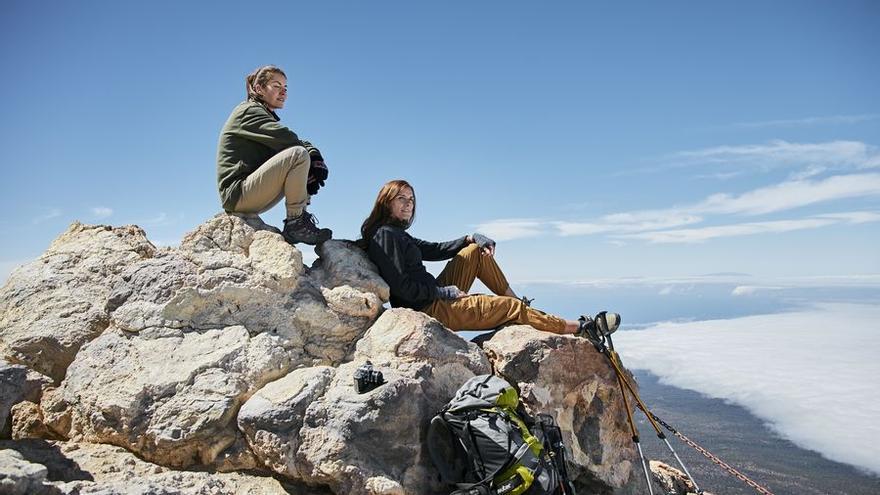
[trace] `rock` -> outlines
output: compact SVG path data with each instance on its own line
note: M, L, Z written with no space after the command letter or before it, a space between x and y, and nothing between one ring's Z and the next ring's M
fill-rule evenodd
M668 495L696 495L696 489L692 481L681 471L663 462L652 460L649 463L649 468L654 478L663 488ZM703 491L703 495L714 495L710 492Z
M288 485L284 485L272 478L240 473L222 473L175 471L144 461L118 447L84 443L28 441L24 442L0 442L0 449L13 448L17 450L0 450L0 466L6 466L3 460L4 453L12 452L14 456L42 469L42 477L37 476L40 483L31 485L31 490L23 493L103 494L111 495L156 494L193 495L212 494L248 494L285 495L290 493L303 495L316 493ZM6 469L0 468L0 473L7 473ZM0 488L0 493L8 493Z
M278 473L294 479L302 477L294 460L300 445L299 432L302 427L307 408L324 394L336 372L335 368L327 366L320 366L295 370L284 377L267 385L260 390L243 405L238 416L238 425L250 444L252 449L267 467Z
M110 289L123 269L131 264L154 255L156 249L147 239L143 230L135 226L113 228L108 226L89 226L75 222L55 240L44 254L34 261L14 271L0 291L0 356L13 363L23 364L60 382L68 366L81 346L99 335L109 325L109 315L105 308Z
M465 341L424 314L405 309L393 309L384 313L358 343L353 361L335 367L314 367L297 370L257 392L241 409L238 422L254 452L276 473L314 485L330 486L334 493L369 494L438 493L442 491L424 448L424 439L430 418L446 403L461 383L474 375L489 372L488 361L475 345ZM357 394L353 381L353 372L368 359L383 373L386 383L367 393Z
M12 407L12 432L11 437L17 440L33 438L50 439L54 439L58 438L47 427L43 419L42 412L38 404L28 401L23 401Z
M295 353L286 350L281 338L275 335L263 334L252 337L243 326L235 326L211 330L186 332L172 329L152 329L135 335L112 329L85 346L70 368L61 388L62 400L69 406L70 422L68 436L96 443L109 443L127 448L148 460L170 466L184 467L196 464L212 464L221 453L236 442L235 415L241 402L264 384L286 374Z
M390 290L387 284L378 273L375 267L369 259L365 252L350 241L340 240L330 240L316 247L315 250L319 257L313 267L318 273L317 278L321 281L321 285L331 288L347 285L362 292L374 294L384 302L388 302L390 295Z
M42 392L42 388L51 384L51 379L31 370L24 366L12 364L0 359L0 438L8 438L10 433L9 427L10 413L13 406L22 401L38 402Z
M45 466L27 461L21 454L14 450L8 449L0 449L0 493L11 495L36 495L44 493L50 493L44 485L48 472Z
M72 225L41 258L15 272L0 292L0 354L13 364L0 364L0 420L11 416L15 442L0 442L28 455L5 457L29 487L56 493L279 493L277 481L240 474L222 475L212 471L270 472L299 484L281 487L291 493L410 494L447 494L428 458L424 440L430 419L469 377L490 372L490 361L476 345L468 343L423 313L402 309L383 311L389 289L363 251L348 241L328 241L316 249L320 257L310 269L302 264L302 254L258 218L219 214L186 235L178 248L155 249L139 228ZM521 388L524 400L535 410L553 414L566 434L575 484L585 493L632 494L636 458L613 373L607 362L584 340L539 333L526 326L502 330L484 344L497 371ZM359 395L352 384L354 371L369 359L387 382L371 391ZM167 469L198 468L197 473ZM49 469L41 478L38 463Z
M552 415L561 428L569 459L568 472L579 492L594 493L639 493L642 488L638 484L641 463L633 443L615 374L609 362L585 339L540 332L528 326L518 325L504 328L482 345L497 373L519 387L522 399L533 412L540 412Z
M61 390L51 387L44 391L42 399L40 403L41 415L44 424L50 431L53 435L62 438L69 438L71 423L71 413L69 408L69 404L65 401Z
M301 252L255 220L221 214L205 222L185 237L179 249L166 250L122 268L105 300L111 326L81 349L58 390L48 395L42 407L46 425L59 436L125 447L148 460L170 466L208 465L225 470L255 468L258 462L236 427L235 418L241 404L263 385L284 375L292 368L341 363L381 310L381 298L348 285L343 275L350 276L355 286L377 277L373 267L337 261L333 277L312 275L302 264ZM337 258L364 258L363 253L351 244L341 243L332 251ZM333 287L322 286L324 280L333 279Z

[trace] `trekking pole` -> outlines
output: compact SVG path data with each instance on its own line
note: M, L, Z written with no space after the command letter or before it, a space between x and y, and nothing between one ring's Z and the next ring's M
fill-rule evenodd
M639 433L634 421L631 408L626 395L627 390L626 389L622 378L615 366L615 372L626 412L632 435L632 439L636 446L639 454L645 477L647 486L649 491L649 495L653 495L653 490L649 472L641 446Z
M597 352L606 356L612 364L617 379L628 420L631 429L632 439L637 448L642 466L649 495L653 495L653 491L651 478L645 457L640 442L640 437L637 428L633 419L632 411L627 398L627 388L626 383L607 347L605 343L607 335L599 332L595 337L595 339L591 338L589 340L593 345ZM612 353L613 351L613 342L612 344Z
M703 491L699 486L681 459L668 440L665 434L654 419L654 415L649 410L642 400L640 396L623 372L623 366L618 353L614 349L610 334L605 336L608 342L607 348L602 341L601 346L603 350L599 351L606 355L611 363L618 378L620 384L621 381L632 395L638 406L643 412L656 432L658 437L664 442L688 478L693 484L697 494L703 493ZM629 409L627 404L627 411L629 414Z

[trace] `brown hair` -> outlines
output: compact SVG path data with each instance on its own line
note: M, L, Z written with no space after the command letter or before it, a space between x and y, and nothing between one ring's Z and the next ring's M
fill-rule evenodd
M356 243L361 247L366 249L370 240L380 227L387 224L392 224L397 225L405 229L411 227L416 215L416 205L414 188L407 181L400 179L390 181L383 185L378 194L371 213L363 223L361 229L362 238ZM402 224L391 217L391 211L390 204L404 188L409 188L413 194L413 212L408 222Z
M272 74L279 74L286 78L286 74L279 68L273 65L267 65L259 68L250 74L246 76L246 88L248 100L260 102L262 101L261 97L256 91L256 86L265 86L271 78Z

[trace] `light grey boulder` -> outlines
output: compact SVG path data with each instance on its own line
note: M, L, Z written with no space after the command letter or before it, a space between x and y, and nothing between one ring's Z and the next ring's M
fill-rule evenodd
M524 324L503 328L482 345L498 374L519 388L522 399L533 413L544 413L552 415L562 430L563 440L568 450L568 472L579 492L627 494L640 492L644 482L640 461L632 440L616 377L610 363L585 339L542 332Z
M322 286L333 288L345 285L364 293L374 294L385 303L389 300L390 289L364 251L356 246L354 242L345 240L331 240L316 246L315 250L319 257L313 265L313 269L316 273L316 279L320 281Z
M0 291L0 356L10 362L23 364L60 382L68 366L82 345L98 336L109 324L109 315L105 305L111 288L127 266L154 255L157 250L147 239L143 230L136 226L117 227L84 225L76 221L53 242L45 253L34 261L15 270Z
M242 325L211 330L191 331L151 328L135 335L112 328L82 349L59 390L61 401L67 405L63 421L44 414L52 429L65 436L95 443L107 443L124 447L146 459L163 465L184 467L196 464L211 465L223 451L235 444L238 434L234 421L240 403L264 384L285 374L296 354L285 349L281 337L264 333L252 337Z
M372 266L339 262L332 288L321 284L329 278L311 273L302 263L302 254L257 219L219 214L186 235L179 248L161 251L121 269L105 299L110 326L81 349L59 388L50 392L41 404L43 421L59 437L122 446L153 462L175 467L206 465L225 470L256 468L258 463L234 422L241 404L265 384L279 378L295 368L338 364L353 352L354 345L382 310L382 298L346 284L343 275L350 276L356 285L377 276ZM342 242L334 252L336 257L364 258L362 250Z
M358 343L352 360L337 367L315 367L298 370L260 390L241 409L238 422L254 452L269 468L287 477L310 484L327 486L339 494L368 494L441 493L444 488L439 486L423 443L430 418L443 406L462 383L474 375L489 372L489 362L474 344L466 342L425 314L405 309L394 309L385 312ZM357 394L352 374L368 360L383 374L386 383L366 393Z
M295 370L282 378L266 385L252 396L240 409L237 420L240 429L245 435L253 450L266 467L292 479L303 478L295 458L300 445L299 433L302 428L307 408L323 396L336 373L336 369L328 366L319 366Z
M277 495L315 495L314 491L283 484L271 477L240 473L226 473L187 471L177 471L142 460L121 448L107 445L67 442L0 442L0 449L13 448L17 450L0 450L0 460L4 453L11 452L20 459L30 459L29 463L44 470L48 469L50 481L36 471L29 491L19 493L35 493L81 495L151 495L164 494L187 495L224 494L250 495L254 494ZM7 494L0 488L0 493Z
M173 328L202 330L243 324L252 334L272 332L294 340L291 345L301 345L299 332L291 322L289 307L292 295L304 270L301 253L278 235L267 231L256 231L238 217L218 215L188 234L178 249L130 267L123 274L122 280L115 285L108 303L113 325L129 332L138 332L151 328Z
M47 479L48 469L40 464L29 462L19 452L9 449L0 449L0 494L9 495L38 495L46 493L50 493L44 483Z
M697 490L693 483L685 473L661 461L651 460L649 463L649 468L652 476L663 488L668 495L697 495ZM702 495L714 495L713 492L701 491Z
M39 402L43 387L49 386L52 382L50 378L31 370L24 366L12 364L0 359L0 438L8 438L10 434L10 410L17 404L23 401Z

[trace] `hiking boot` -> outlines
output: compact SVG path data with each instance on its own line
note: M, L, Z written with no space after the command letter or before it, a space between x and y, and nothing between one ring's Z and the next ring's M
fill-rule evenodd
M593 319L596 325L596 331L599 335L606 336L615 332L619 327L621 318L619 314L602 311Z
M578 331L574 335L585 338L594 343L598 343L604 340L604 337L613 333L619 328L621 318L619 314L615 313L611 313L603 311L597 314L595 318L591 318L587 316L582 316L578 319L579 325Z
M591 317L582 315L578 318L579 326L575 336L588 339L594 344L598 344L601 342L601 338L597 332L595 322Z
M285 220L282 235L287 242L291 244L304 243L304 244L315 245L329 240L332 236L332 230L324 228L318 229L316 218L304 210L299 217L290 218Z

